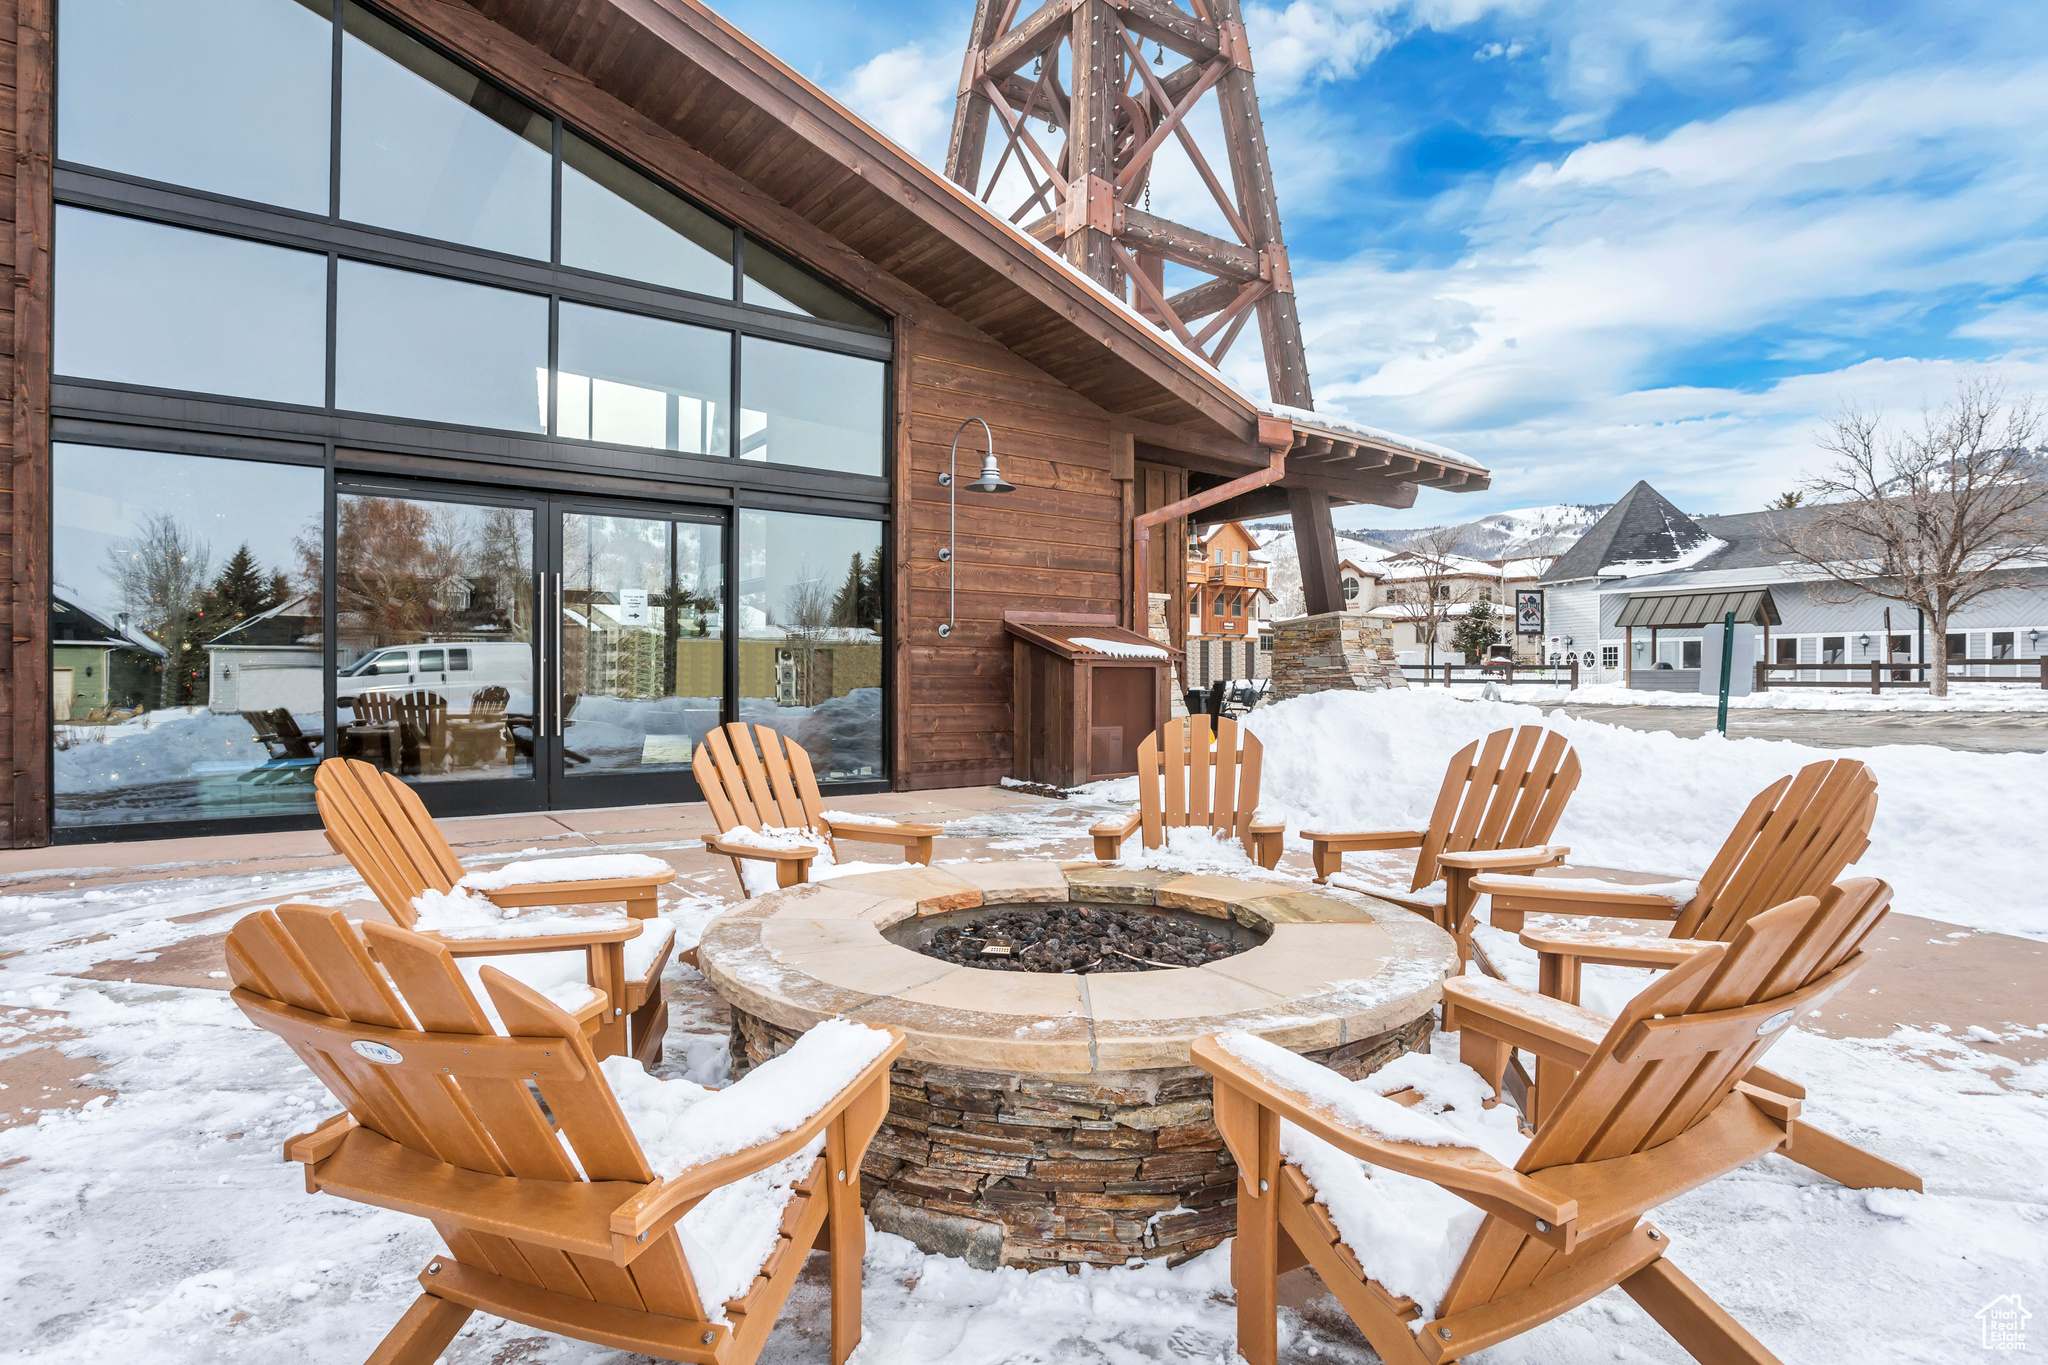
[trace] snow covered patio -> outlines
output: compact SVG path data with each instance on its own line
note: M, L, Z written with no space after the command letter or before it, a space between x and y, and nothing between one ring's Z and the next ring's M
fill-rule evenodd
M243 913L295 899L383 918L356 876L312 833L0 854L0 1214L0 1309L21 1359L63 1361L119 1355L134 1362L361 1358L415 1294L414 1275L439 1246L419 1220L308 1194L278 1146L338 1107L282 1045L250 1027L227 1000L221 939ZM2048 754L1991 755L1902 746L1858 752L1881 782L1872 849L1855 871L1889 879L1898 894L1854 999L1839 998L1772 1053L1771 1067L1808 1086L1807 1116L1925 1175L1928 1194L1850 1191L1772 1156L1660 1210L1684 1269L1787 1361L1965 1359L1979 1350L1979 1308L2036 1288L2048 1263L2048 1005L2048 909L2038 851ZM864 1362L1229 1361L1234 1317L1224 1249L1181 1266L1052 1273L977 1270L876 1233L866 1263ZM1302 825L1395 826L1425 817L1450 752L1491 729L1543 720L1533 708L1417 693L1312 697L1256 713L1249 724L1266 742L1265 806ZM1584 777L1555 837L1584 862L1697 876L1746 800L1768 782L1823 754L1786 743L1681 739L1556 717L1584 761ZM738 896L729 865L698 846L710 818L699 805L451 821L443 826L467 865L486 868L526 853L651 852L678 870L660 906L687 943ZM1107 783L1062 803L993 788L838 799L846 808L944 824L933 861L1087 858L1087 826L1131 796ZM1476 1360L1685 1359L1677 1346L1628 1300L1613 1292ZM726 1075L729 1013L694 970L673 964L666 1073L711 1082ZM1284 1283L1283 1358L1296 1361L1374 1358L1314 1279L1298 1271ZM459 1362L608 1361L627 1358L478 1317L445 1356ZM806 1276L762 1359L807 1362L825 1358L823 1280ZM1263 875L1233 847L1197 837L1131 861L1188 872ZM1291 846L1275 876L1307 886L1306 846Z

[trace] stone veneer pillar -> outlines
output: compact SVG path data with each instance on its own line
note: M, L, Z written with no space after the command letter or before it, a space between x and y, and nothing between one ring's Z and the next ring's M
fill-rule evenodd
M1277 621L1271 625L1271 694L1273 701L1328 690L1376 690L1407 687L1387 628L1364 614L1340 611Z

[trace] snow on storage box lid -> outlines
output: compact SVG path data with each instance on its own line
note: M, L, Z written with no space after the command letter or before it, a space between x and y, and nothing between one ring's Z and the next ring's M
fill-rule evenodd
M1085 661L1112 659L1166 663L1182 651L1117 625L1113 616L1102 615L1009 611L1003 616L1008 632L1070 660Z

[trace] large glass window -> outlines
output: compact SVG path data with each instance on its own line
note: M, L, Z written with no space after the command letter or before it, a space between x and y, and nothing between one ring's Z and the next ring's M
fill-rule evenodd
M556 435L703 455L727 455L731 356L731 334L679 323L565 302L560 306Z
M883 474L885 367L882 362L747 336L742 342L741 457L748 459L860 474Z
M54 371L61 375L282 402L321 405L324 401L326 259L319 255L69 207L56 211Z
M531 777L534 752L534 513L527 508L349 493L336 499L337 744L341 752L415 781Z
M538 433L545 432L548 304L544 297L345 260L340 265L336 338L336 404L340 409Z
M563 133L561 185L561 261L563 265L727 299L732 298L734 230L572 133Z
M566 513L561 516L561 694L564 711L563 768L571 778L687 767L698 742L721 722L725 667L723 527L661 518Z
M550 257L552 120L352 3L345 8L341 150L341 215L344 219L543 261Z
M60 827L304 813L313 810L311 772L322 755L321 472L318 468L59 443L53 449L51 652L55 822Z
M866 781L886 776L882 747L883 602L882 527L878 522L777 512L743 511L738 514L740 719L777 729L805 747L820 780Z
M329 140L331 113L331 10L327 0L64 0L60 16L57 126L60 158L148 179L324 215L329 208Z
M745 239L743 302L754 305L882 331L887 321L841 291L751 239Z

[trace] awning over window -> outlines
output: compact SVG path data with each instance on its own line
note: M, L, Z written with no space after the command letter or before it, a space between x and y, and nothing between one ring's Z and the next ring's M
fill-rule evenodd
M1630 593L1615 624L1620 627L1696 628L1721 623L1732 610L1738 624L1781 625L1783 620L1767 588L1755 588L1715 592L1665 593Z

